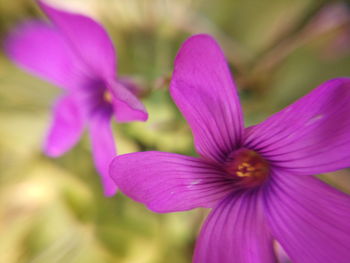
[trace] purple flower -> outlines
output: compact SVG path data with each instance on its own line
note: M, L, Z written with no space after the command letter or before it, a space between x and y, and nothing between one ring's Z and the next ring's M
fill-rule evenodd
M116 186L108 174L108 164L116 153L110 120L114 113L117 121L122 122L138 120L144 121L148 118L144 107L140 102L116 77L116 57L115 50L111 41L105 30L97 23L88 17L59 10L49 6L43 2L39 2L42 9L51 20L52 24L39 21L30 21L21 26L10 35L6 43L6 51L11 59L26 70L55 84L64 89L64 94L57 102L54 108L54 114L53 121L44 145L44 150L47 155L54 157L62 155L72 147L79 139L86 124L88 128L92 143L94 162L101 176L105 195L110 196L116 192Z
M113 159L110 170L112 177L123 192L135 200L144 203L152 210L158 212L176 212L201 207L213 208L202 229L196 245L194 263L260 262L275 262L274 240L279 242L293 262L323 263L336 262L350 262L350 197L322 182L312 175L338 170L350 166L350 78L341 78L327 81L298 101L258 125L247 128L243 127L243 118L236 90L221 49L210 36L198 35L187 40L177 55L170 89L172 97L192 128L198 158L163 152L145 152L122 155Z

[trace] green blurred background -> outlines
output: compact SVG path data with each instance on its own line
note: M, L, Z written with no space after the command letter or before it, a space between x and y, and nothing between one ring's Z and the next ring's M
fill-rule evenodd
M59 6L92 16L105 25L118 49L119 73L135 79L142 88L141 97L151 116L147 123L113 124L119 153L149 150L158 150L194 155L191 132L169 96L168 85L174 58L181 43L190 35L196 33L209 33L216 37L224 49L240 92L247 125L255 124L305 94L325 80L341 76L350 76L350 5L345 1L299 0L139 0L63 0L55 2ZM49 123L51 106L61 90L16 68L1 50L0 57L0 263L28 262L35 263L93 263L97 262L138 263L175 263L190 262L195 239L202 221L208 211L201 209L188 212L168 214L155 214L119 193L113 198L104 198L101 186L91 160L89 141L86 135L73 150L62 157L55 159L47 158L41 151L42 141ZM23 20L36 17L45 19L33 0L0 0L0 41L2 45L7 33ZM350 193L350 180L349 171L341 171L333 174L321 175L322 179Z

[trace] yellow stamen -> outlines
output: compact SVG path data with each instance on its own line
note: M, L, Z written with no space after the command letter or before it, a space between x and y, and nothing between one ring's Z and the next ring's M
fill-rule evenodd
M109 91L105 91L103 94L103 98L106 102L111 103L112 101L112 95Z
M250 167L250 164L246 162L244 162L241 164L245 167Z
M241 184L242 185L251 187L259 185L263 183L265 179L269 176L269 166L267 161L262 158L259 154L253 151L246 149L242 149L229 156L227 164L225 165L225 169L229 174L234 176L237 180L237 184Z
M236 175L240 177L245 177L246 176L245 173L239 171L235 173L237 174Z

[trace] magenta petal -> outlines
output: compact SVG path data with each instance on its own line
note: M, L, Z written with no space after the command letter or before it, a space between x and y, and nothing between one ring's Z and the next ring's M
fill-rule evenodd
M175 63L175 68L171 83L170 92L175 102L187 120L192 129L195 141L196 149L201 155L217 161L222 161L226 156L240 145L243 126L243 119L236 89L231 77L229 70L222 51L214 39L207 35L197 35L190 38L184 43L177 56Z
M117 156L112 162L110 172L112 177L120 189L127 195L136 201L146 204L148 208L156 212L170 212L188 210L198 207L210 207L214 206L216 202L232 191L232 185L220 171L214 166L200 159L176 154L160 152L141 152Z
M74 50L87 65L93 73L97 73L99 77L114 78L116 71L116 54L111 40L103 27L89 17L64 11L51 7L42 1L38 1L43 10L60 30Z
M271 185L266 189L265 202L266 212L268 220L273 236L278 240L293 262L324 263L334 262L341 263L348 263L350 260L350 196L343 193L329 186L313 176L290 176L285 172L277 171L273 175Z
M108 87L113 97L113 102L112 100L115 116L116 114L116 120L119 122L142 121L146 121L148 118L148 114L144 106L136 96L129 90L123 85L117 82L111 82Z
M350 156L349 152L350 144L350 78L340 78L327 81L307 95L280 112L275 114L264 122L247 130L247 137L245 143L246 147L256 149L275 165L289 170L294 174L300 174L309 175L327 172L345 168L350 166Z
M247 192L236 193L232 194L224 199L210 214L202 228L200 235L197 241L193 263L212 263L216 262L225 263L263 263L276 262L272 244L272 237L266 225L261 205L259 201L260 193L256 191L245 191Z
M90 135L92 143L93 156L96 167L101 176L104 189L104 194L107 196L111 196L115 194L117 189L115 184L109 175L109 165L112 159L116 154L115 144L114 139L110 125L111 113L109 109L105 109L101 108L100 110L95 112L91 117L89 121L89 127Z
M53 83L61 87L69 88L74 87L80 82L82 77L79 73L78 68L81 68L76 58L58 31L48 24L36 21L32 21L24 24L16 29L7 39L5 45L5 49L8 56L16 63L28 71Z
M60 156L71 148L79 139L83 130L84 124L84 119L80 108L72 97L66 96L57 102L54 108L54 115L51 127L48 134L44 147L44 150L47 155L54 157Z

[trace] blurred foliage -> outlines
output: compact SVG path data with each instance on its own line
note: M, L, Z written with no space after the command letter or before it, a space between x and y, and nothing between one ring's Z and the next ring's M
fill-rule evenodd
M195 155L189 128L171 100L167 90L175 55L183 40L192 34L205 32L214 35L223 46L240 92L247 125L255 124L305 94L323 81L335 77L350 75L350 8L346 1L298 0L221 0L217 1L203 0L60 0L60 6L93 16L107 27L118 50L119 73L136 79L142 86L142 98L150 114L150 120L146 123L114 124L119 154L143 150L160 150ZM89 141L85 138L72 150L60 159L49 159L41 153L41 143L50 119L50 109L60 90L45 82L23 72L10 63L2 52L0 60L0 263L26 262L37 263L106 263L110 262L133 263L173 263L190 262L195 238L200 225L207 211L199 210L183 213L161 215L152 213L142 206L120 194L108 199L103 197L99 180L91 161ZM20 22L30 18L44 18L33 0L13 0L0 3L0 41L3 42L7 33ZM330 175L323 175L322 178L346 191L350 191L349 171L343 171Z

